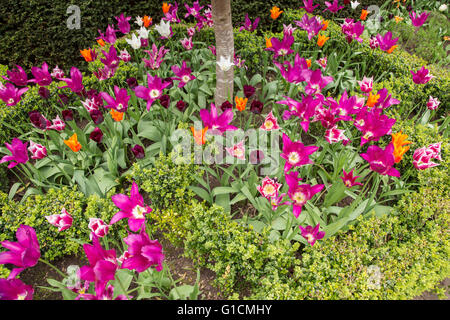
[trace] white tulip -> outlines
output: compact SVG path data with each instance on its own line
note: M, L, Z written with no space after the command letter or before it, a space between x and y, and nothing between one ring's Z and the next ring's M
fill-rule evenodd
M447 10L448 8L449 7L445 4L443 4L439 7L439 11L442 12Z
M221 70L225 72L229 70L229 69L235 64L231 62L231 57L226 58L222 56L221 56L219 61L217 61L217 63Z
M138 38L133 32L132 37L132 39L126 39L126 41L132 48L136 50L140 48L141 46L141 42L140 38Z
M135 23L138 24L139 28L140 27L143 25L143 21L141 17L139 16L137 16L136 19Z
M167 23L164 22L164 20L161 20L160 25L155 25L155 28L162 37L167 38L169 37L171 32L170 27L170 21L167 21Z
M354 11L357 7L358 7L360 3L357 1L351 1L351 6Z
M143 26L138 30L139 37L144 39L148 39L148 35L149 33L147 29Z

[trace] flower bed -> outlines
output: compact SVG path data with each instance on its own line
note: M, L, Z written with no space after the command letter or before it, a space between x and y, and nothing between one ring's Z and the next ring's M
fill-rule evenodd
M158 25L148 17L116 17L117 25L100 32L96 45L79 51L87 64L88 75L74 66L67 73L44 62L27 73L20 67L9 70L1 67L0 107L2 154L0 173L12 181L0 193L0 240L5 250L0 253L0 276L0 297L32 299L34 288L20 280L20 273L40 262L54 268L50 261L70 255L86 254L88 264L57 272L58 279L48 279L48 290L61 293L64 299L199 299L199 273L195 283L179 285L166 261L161 237L182 249L198 268L208 268L216 274L215 284L225 298L240 299L410 299L435 286L448 276L448 165L449 143L447 110L449 73L403 51L390 31L371 29L364 8L361 17L337 22L328 14L340 11L337 1L325 5L327 19L310 14L312 1L304 1L304 10L281 10L275 7L269 12L274 23L269 30L258 30L258 19L247 15L242 25L234 28L234 56L224 57L214 25L212 9L199 3L178 8L178 4L163 4L164 18ZM178 18L183 8L197 24L183 22ZM423 15L410 15L416 29L424 23ZM227 82L228 99L220 100L219 87Z

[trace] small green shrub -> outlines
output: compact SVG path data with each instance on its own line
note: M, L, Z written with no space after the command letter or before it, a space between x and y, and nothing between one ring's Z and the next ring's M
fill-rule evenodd
M156 160L153 166L149 168L141 168L138 163L134 163L132 169L131 173L128 179L133 180L147 193L153 209L163 209L171 207L181 209L187 204L194 195L188 188L195 180L195 175L199 174L198 166L191 164L175 164L172 159L172 152L165 157L162 153Z
M215 205L208 209L199 204L193 203L190 212L190 216L185 225L187 231L185 243L185 254L200 265L208 267L216 273L216 283L224 293L231 294L237 289L242 289L248 284L252 287L259 285L260 281L268 274L280 274L280 276L287 276L291 267L296 263L295 253L298 249L299 243L292 245L288 241L280 240L274 243L269 242L267 230L261 234L258 233L244 223L232 220L222 207Z

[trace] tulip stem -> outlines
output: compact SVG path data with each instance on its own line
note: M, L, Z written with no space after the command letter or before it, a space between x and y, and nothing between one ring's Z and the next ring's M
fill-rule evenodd
M40 257L38 261L43 263L54 269L57 273L63 277L63 279L67 277L66 276L63 272L53 265L47 261L41 258Z

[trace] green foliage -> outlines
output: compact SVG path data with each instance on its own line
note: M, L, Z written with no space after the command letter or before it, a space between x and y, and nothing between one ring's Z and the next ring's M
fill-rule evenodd
M151 202L152 209L159 209L172 208L181 209L187 204L193 196L193 192L187 189L195 179L195 175L198 174L198 167L192 163L188 164L178 164L173 161L172 156L172 152L165 157L162 153L150 168L141 168L138 163L134 163L132 169L129 179L135 181L145 193L146 191Z
M41 250L41 254L45 259L50 260L67 255L80 253L80 246L79 241L88 242L90 232L88 228L89 218L93 217L101 218L107 223L118 210L114 205L110 199L115 190L111 191L106 199L101 199L96 196L92 196L87 198L79 191L75 187L71 189L64 187L59 190L51 189L44 195L40 195L30 196L23 204L19 204L14 201L10 201L5 193L0 193L0 241L6 240L15 241L15 234L18 227L23 224L33 227L36 231ZM48 223L45 217L54 214L60 214L63 206L73 218L73 226L59 233L56 227ZM126 228L121 228L126 222L120 222L112 228L112 235L125 236L117 231Z
M190 211L190 217L186 222L185 227L187 231L185 243L185 254L196 261L199 265L208 267L216 273L216 282L225 294L232 294L237 287L241 289L248 284L253 287L258 285L261 279L268 274L280 274L280 276L288 276L289 270L296 262L295 253L298 248L299 244L291 245L287 240L281 240L271 243L268 238L268 229L261 234L253 230L253 227L247 225L241 221L232 220L222 207L215 205L208 209L201 205L193 202Z

